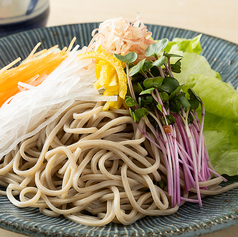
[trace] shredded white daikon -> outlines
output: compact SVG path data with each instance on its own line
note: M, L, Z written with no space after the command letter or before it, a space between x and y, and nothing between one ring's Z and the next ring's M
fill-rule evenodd
M24 83L20 83L19 86L26 87L26 90L19 93L14 96L0 108L0 159L15 148L17 144L26 138L32 136L38 132L44 127L49 124L68 108L77 100L98 101L116 101L118 97L114 96L108 97L100 95L93 85L96 80L94 64L90 60L78 60L77 58L78 52L77 51L79 46L76 46L68 55L66 59L39 85L37 87L24 85Z

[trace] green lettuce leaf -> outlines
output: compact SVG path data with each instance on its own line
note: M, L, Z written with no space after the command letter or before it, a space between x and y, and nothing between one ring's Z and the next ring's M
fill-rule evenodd
M216 72L216 78L220 80L222 80L222 78L219 72Z
M186 84L187 87L191 87L198 95L202 100L205 106L206 112L212 113L216 115L221 117L238 121L238 91L236 90L230 85L222 81L217 79L217 78L204 75L197 74L193 74L188 77Z
M237 121L232 120L223 118L213 114L206 112L205 118L204 131L203 133L205 138L210 160L213 166L218 173L222 175L225 174L230 175L228 176L238 175L238 125Z
M170 41L165 49L165 52L175 51L179 51L191 53L195 53L199 54L202 52L202 48L200 42L201 36L202 36L201 34L191 39L179 38L175 38L171 41Z
M200 42L201 37L202 35L200 34L192 39L176 38L169 42L166 48L165 49L166 52L173 54L181 55L182 56L181 65L181 73L174 73L174 77L178 80L179 80L180 84L186 84L187 79L190 74L200 74L208 76L215 77L221 79L220 74L211 69L210 65L204 56L201 56L200 53L202 52L202 48ZM180 58L174 57L172 58L171 59L171 63L174 63Z
M198 74L196 75L191 74L188 78L186 87L191 87L198 95L202 100L206 108L204 131L203 133L205 138L210 160L216 171L221 175L226 174L230 176L238 175L238 91L236 90L230 85L216 78Z
M217 73L213 70L212 70L210 65L204 56L199 55L195 53L189 53L185 52L184 54L183 52L183 57L181 61L181 73L174 73L174 77L181 83L179 84L186 84L188 78L190 74L201 74L206 76L215 77L217 76ZM179 53L177 52L172 52L175 53Z

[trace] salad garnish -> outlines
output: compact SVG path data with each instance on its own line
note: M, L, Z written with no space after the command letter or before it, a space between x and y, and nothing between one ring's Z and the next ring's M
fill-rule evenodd
M114 56L126 64L126 70L128 82L128 94L125 101L127 106L129 107L130 113L140 130L150 142L152 146L155 145L162 151L165 165L167 169L168 185L168 193L172 200L172 205L181 204L181 200L180 187L181 187L180 176L181 170L185 177L184 182L185 192L188 193L191 189L195 187L197 191L198 199L197 201L201 207L202 203L199 188L199 182L205 181L211 178L210 173L217 174L210 164L203 134L203 127L204 123L205 109L202 101L190 87L183 91L183 87L173 75L173 72L179 73L181 70L181 56L164 52L164 50L168 44L169 39L160 39L157 43L153 43L146 49L145 54L146 57L154 58L154 60L146 60L146 58L133 65L137 58L137 54L132 52L125 55L114 54ZM196 110L200 106L202 110L200 123ZM140 127L139 123L142 118L147 128ZM170 62L170 58L178 58L174 64ZM156 139L151 138L148 132L153 134Z

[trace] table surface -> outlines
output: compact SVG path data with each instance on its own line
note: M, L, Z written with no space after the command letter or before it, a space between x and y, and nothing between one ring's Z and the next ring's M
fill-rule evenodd
M145 1L139 0L122 0L118 1L108 0L81 0L50 0L50 14L47 26L51 26L69 24L89 22L100 22L111 18L120 17L126 17L130 22L134 20L137 12L140 12L143 19L144 23L156 24L170 26L197 31L203 33L215 36L238 44L238 13L237 15L238 4L238 0L202 0L198 1L192 0L171 0L167 1L157 0L149 0ZM205 235L202 237L216 237L214 236L225 237L236 236L238 231L238 224L227 229L210 234ZM5 230L0 229L0 237L21 237L26 236Z

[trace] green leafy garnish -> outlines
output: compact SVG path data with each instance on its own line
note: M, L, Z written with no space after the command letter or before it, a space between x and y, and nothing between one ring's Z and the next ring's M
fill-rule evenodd
M156 88L150 88L146 90L143 90L140 94L140 95L151 94L151 92Z
M157 55L163 51L167 45L169 41L167 41L169 40L165 38L160 40L156 43L153 43L150 45L149 46L146 50L145 52L145 56L148 57L152 56Z
M117 59L121 61L129 64L134 62L134 60L135 62L137 58L137 54L135 52L131 52L126 55L124 57L123 55L115 54L114 55Z
M128 107L132 107L136 105L137 103L133 98L129 97L127 97L125 101L125 102Z
M145 61L145 59L142 60L136 65L131 68L130 68L129 72L129 76L131 76L131 77L140 72L143 72L143 68Z
M163 77L155 77L151 78L148 78L143 81L143 84L145 88L151 88L153 87L157 88L162 85L163 81L164 81Z
M159 67L164 66L162 65L166 62L166 58L167 57L163 56L161 57L152 63L153 65L154 66Z

